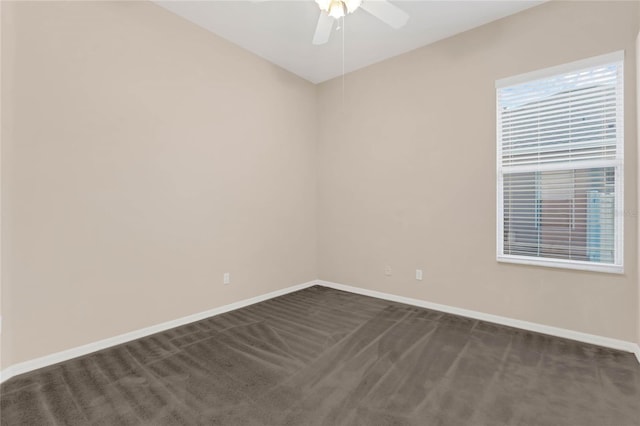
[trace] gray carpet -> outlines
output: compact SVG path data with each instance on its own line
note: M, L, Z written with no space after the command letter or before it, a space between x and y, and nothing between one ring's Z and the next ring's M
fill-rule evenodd
M640 365L630 354L317 286L13 378L1 386L1 425L10 425L400 425L640 425Z

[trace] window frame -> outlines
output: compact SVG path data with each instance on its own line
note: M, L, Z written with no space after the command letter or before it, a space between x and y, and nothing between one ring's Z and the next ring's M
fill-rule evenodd
M496 120L496 199L497 205L496 224L496 258L497 262L589 271L624 274L624 130L624 89L625 85L624 60L624 50L589 58L497 80L495 84ZM591 160L582 162L571 168L557 165L517 166L517 172L526 172L528 167L530 171L563 170L567 171L585 168L614 167L614 192L615 196L614 215L614 263L606 263L545 257L539 257L508 254L504 254L504 169L502 165L502 117L499 100L499 91L504 88L551 77L591 67L614 63L620 63L620 82L622 89L616 112L617 119L616 152L615 164L610 160Z

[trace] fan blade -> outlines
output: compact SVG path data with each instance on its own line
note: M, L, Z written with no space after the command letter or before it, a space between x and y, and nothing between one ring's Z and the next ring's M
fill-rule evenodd
M396 6L385 0L364 0L360 7L372 15L394 28L394 29L398 29L402 27L407 23L409 16L406 12Z
M327 14L321 11L318 21L315 33L313 39L313 44L318 45L325 44L329 39L333 25L334 19Z

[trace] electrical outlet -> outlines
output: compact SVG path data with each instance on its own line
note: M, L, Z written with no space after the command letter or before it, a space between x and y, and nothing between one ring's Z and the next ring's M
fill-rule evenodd
M230 284L230 273L224 273L223 278L223 283L226 284Z
M423 278L423 270L421 269L416 269L416 280L417 280L421 281Z
M392 274L392 270L391 266L387 265L388 266L385 266L384 272L385 276L391 276Z

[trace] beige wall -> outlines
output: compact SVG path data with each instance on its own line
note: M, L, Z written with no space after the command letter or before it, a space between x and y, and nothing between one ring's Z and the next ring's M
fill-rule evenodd
M640 7L638 7L638 23L639 31L636 40L636 81L640 83ZM637 107L637 118L636 128L637 130L636 139L637 159L639 165L640 163L640 108ZM637 319L638 323L637 330L637 342L640 346L640 271L638 274L638 306ZM638 197L635 213L638 229L640 229L640 185L638 185L637 191ZM636 260L636 264L640 264L640 237L637 245L638 249ZM636 90L636 94L637 106L640 105L640 90ZM637 182L640 182L640 167L636 167L636 173Z
M495 80L509 76L623 49L626 53L626 131L625 206L636 206L637 194L636 172L637 166L635 76L635 42L638 26L637 2L552 2L347 75L343 83L339 77L318 87L319 141L319 274L321 279L513 318L631 341L637 337L638 285L637 221L628 217L625 224L625 275L618 275L496 263L496 183ZM424 281L415 281L415 268L424 268ZM384 265L392 266L392 276L384 276Z
M3 295L4 289L2 277L2 203L2 196L1 198L2 186L1 180L2 172L2 133L0 130L0 370L4 364L2 363L4 353L3 346L3 335L4 328L1 323L3 315ZM2 86L2 55L0 50L0 129L2 129L2 104L1 100ZM2 7L0 7L0 48L2 44Z
M149 2L56 2L11 4L3 1L2 119L3 315L3 367L30 359L166 321L316 278L315 232L316 142L315 87ZM222 286L222 273L231 272L232 285Z

